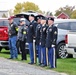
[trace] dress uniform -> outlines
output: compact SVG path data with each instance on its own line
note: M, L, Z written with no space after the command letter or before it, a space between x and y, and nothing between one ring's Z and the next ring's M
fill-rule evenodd
M17 32L18 26L16 24L13 20L14 17L12 15L9 19L8 17L9 23L9 27L8 31L9 37L9 45L10 53L11 55L9 59L14 59L18 57L17 46L16 48L17 36Z
M41 66L43 67L47 65L46 60L46 46L45 48L46 40L46 33L47 27L45 22L44 25L43 23L40 30L41 36L40 34L40 39L41 51L42 55L41 53L41 59L42 63ZM42 20L46 20L46 18L44 17L42 17Z
M35 20L34 22L34 19L29 21L31 22L30 23L28 27L28 36L27 40L28 38L29 48L30 58L31 62L28 64L34 64L34 57L33 44L33 40L35 37L35 33L37 24ZM28 17L34 18L34 14L33 16L32 14Z
M27 37L27 27L25 23L25 18L21 18L20 20L20 24L18 32L18 36L17 36L19 43L20 47L22 54L21 52L21 57L22 59L20 60L27 60L26 54L25 45Z
M57 35L58 31L57 33L57 27L53 25L53 22L51 25L49 23L49 27L47 29L47 33L46 42L46 46L48 49L48 59L51 66L51 68L55 68L56 67L56 63L55 65L56 62L54 61L56 60L55 55L55 47L57 39ZM48 20L54 22L54 18L49 17Z
M40 20L41 22L41 17L37 17L37 20L38 24L36 28L36 44L38 51L38 58L39 62L38 60L40 66L41 64L41 51L40 38L40 33L41 25Z

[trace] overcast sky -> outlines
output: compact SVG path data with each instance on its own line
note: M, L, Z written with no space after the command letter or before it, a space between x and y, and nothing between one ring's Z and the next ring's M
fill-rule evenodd
M26 2L27 1L32 2L38 5L41 10L44 11L50 11L54 13L55 11L56 10L61 7L63 7L67 5L72 6L74 6L75 5L76 7L76 0L0 0L0 10L5 10L14 9L14 6L19 2Z

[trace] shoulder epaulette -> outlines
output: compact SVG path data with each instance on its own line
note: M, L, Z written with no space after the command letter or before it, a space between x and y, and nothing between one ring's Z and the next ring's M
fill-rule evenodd
M33 22L36 23L36 21Z

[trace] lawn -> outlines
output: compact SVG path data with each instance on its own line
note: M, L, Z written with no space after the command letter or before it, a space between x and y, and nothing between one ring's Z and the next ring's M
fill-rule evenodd
M69 58L65 59L57 59L57 68L56 69L52 69L59 72L67 73L69 75L76 75L76 59L72 58ZM10 56L10 55L9 51L7 51L3 49L0 54L0 57L9 58ZM19 58L14 61L19 61L27 63L30 61L29 55L27 55L28 59L27 61L21 61L21 57L19 53L18 57ZM45 70L47 68L46 66ZM38 66L37 64L36 66Z

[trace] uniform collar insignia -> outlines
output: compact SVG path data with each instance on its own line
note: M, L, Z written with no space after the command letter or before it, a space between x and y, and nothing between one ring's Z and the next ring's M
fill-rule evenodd
M52 31L52 29L49 29L49 31Z
M54 34L57 34L57 31L55 31Z

